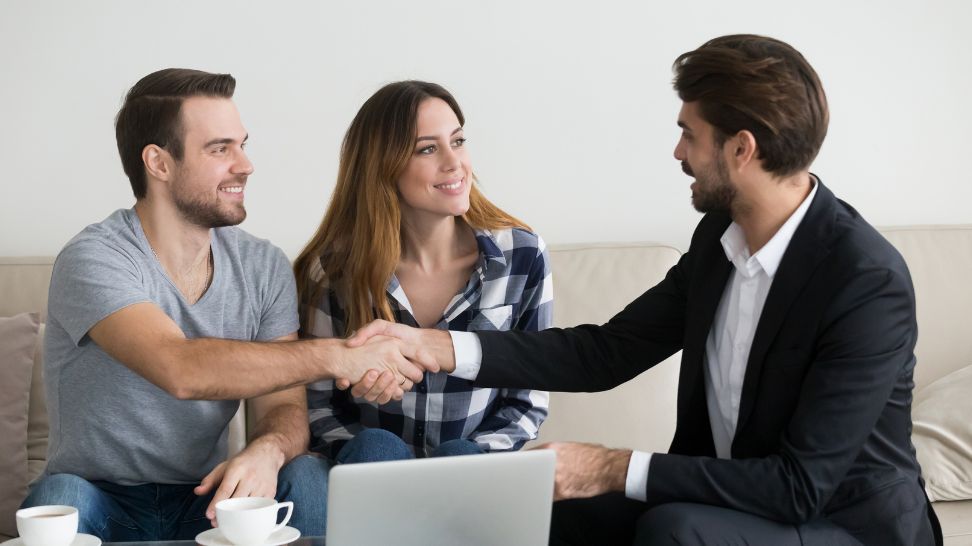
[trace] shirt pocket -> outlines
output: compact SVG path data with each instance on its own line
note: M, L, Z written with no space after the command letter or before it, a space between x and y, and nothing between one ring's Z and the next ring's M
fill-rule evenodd
M491 308L478 310L471 320L468 327L468 331L505 331L510 329L512 322L513 305L504 305Z

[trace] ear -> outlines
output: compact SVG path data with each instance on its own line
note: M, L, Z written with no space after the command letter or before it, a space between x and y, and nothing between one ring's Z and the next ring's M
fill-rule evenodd
M749 130L742 130L726 141L726 150L728 157L729 164L735 169L740 170L752 164L758 160L758 146L754 136Z
M171 155L164 149L154 144L150 144L144 147L141 155L146 172L147 177L167 181L172 177L173 167Z

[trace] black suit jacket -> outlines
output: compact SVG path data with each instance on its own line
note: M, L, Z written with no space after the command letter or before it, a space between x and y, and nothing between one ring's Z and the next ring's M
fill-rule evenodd
M746 370L731 460L716 459L707 410L703 371L706 340L732 269L719 240L731 221L727 214L710 213L699 222L688 251L661 281L605 324L530 333L480 333L484 361L476 383L480 385L571 391L604 391L625 382L682 349L676 430L669 454L652 455L646 494L649 503L690 502L720 506L799 525L825 518L846 529L866 544L932 544L937 522L926 498L910 436L916 324L914 292L908 269L898 252L850 207L821 186L785 252L770 289L755 334Z

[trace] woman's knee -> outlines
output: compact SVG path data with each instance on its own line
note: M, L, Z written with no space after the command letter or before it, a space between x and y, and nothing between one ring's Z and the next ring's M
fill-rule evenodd
M337 456L337 462L344 464L408 459L413 458L413 453L400 437L384 429L372 428L360 432L341 449Z
M481 454L486 452L474 441L466 439L456 439L444 442L435 448L432 453L432 457L453 456Z

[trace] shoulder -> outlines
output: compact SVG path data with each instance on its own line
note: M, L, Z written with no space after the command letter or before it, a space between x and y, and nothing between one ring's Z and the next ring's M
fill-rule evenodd
M852 271L883 269L893 273L907 273L907 267L903 258L894 246L869 223L850 205L838 199L833 236L830 247L833 261Z
M144 260L144 252L140 247L126 210L123 209L116 211L100 222L88 225L68 242L58 254L55 263L55 270L66 266L83 267L87 265L105 264L114 267L123 266L135 268Z
M223 241L226 246L237 253L242 263L249 266L255 264L264 268L272 264L285 264L289 269L289 260L281 249L266 239L255 236L238 227L215 228L214 232L216 237Z
M532 250L538 255L542 253L546 250L546 245L544 240L537 234L524 228L503 228L505 229L483 230L477 230L476 235L480 242L481 249L483 246L483 239L494 244L497 250L505 254L515 251Z
M537 234L529 230L521 228L509 228L494 230L477 230L477 237L484 260L487 265L487 273L492 276L526 275L531 277L544 278L550 274L549 257L547 253L545 241ZM502 264L502 273L495 269L493 264Z

